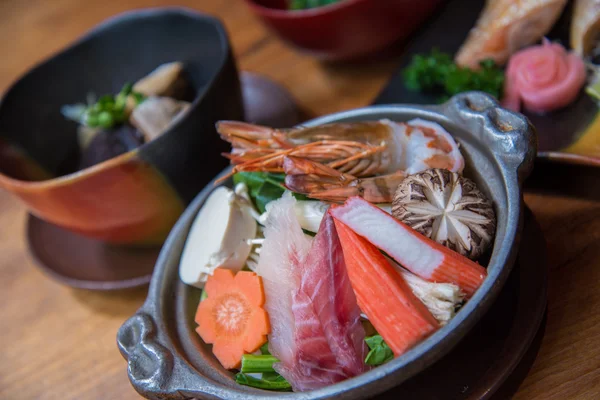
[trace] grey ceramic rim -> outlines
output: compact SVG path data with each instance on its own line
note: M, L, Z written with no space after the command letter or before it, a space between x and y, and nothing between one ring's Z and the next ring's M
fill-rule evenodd
M119 349L128 363L128 375L133 386L140 394L153 399L181 399L196 398L219 399L259 399L281 397L300 399L355 399L371 397L401 383L426 368L447 353L475 324L489 308L501 290L513 266L517 253L523 219L522 184L531 171L537 148L535 130L523 115L500 108L495 99L481 92L468 92L456 96L441 106L388 105L375 106L334 114L306 122L304 127L342 121L371 120L386 118L399 121L421 118L440 123L448 129L462 146L467 165L465 172L494 200L498 222L496 237L488 269L488 277L472 298L450 322L410 351L388 363L354 378L311 392L285 394L260 390L238 385L223 371L214 371L218 366L213 357L204 352L192 364L179 336L188 324L172 306L175 296L182 291L177 271L181 252L192 221L208 195L216 187L210 184L199 194L174 227L161 252L152 279L147 300L140 310L121 327L117 336Z

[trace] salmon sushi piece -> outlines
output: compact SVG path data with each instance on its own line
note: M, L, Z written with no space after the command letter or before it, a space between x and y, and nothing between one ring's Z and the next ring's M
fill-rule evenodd
M570 40L571 46L576 53L581 56L586 56L600 43L600 0L575 0L574 10L571 23Z
M567 3L567 0L488 0L475 26L470 33L455 57L455 61L458 65L475 69L479 68L480 62L487 59L492 59L499 65L505 64L511 55L521 49L537 42L548 33L560 16Z

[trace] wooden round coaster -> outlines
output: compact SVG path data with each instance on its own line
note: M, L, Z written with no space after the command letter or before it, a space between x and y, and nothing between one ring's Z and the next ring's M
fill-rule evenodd
M525 377L535 359L544 333L546 304L547 272L546 245L540 228L530 210L526 208L524 228L517 262L502 292L492 307L482 319L448 355L438 362L396 388L385 393L377 398L384 399L417 399L421 400L436 399L505 399L511 397Z
M149 248L128 248L109 245L101 241L88 238L44 221L30 214L27 225L27 237L30 251L38 261L37 265L47 274L64 284L77 288L95 290L116 290L142 286L149 283L154 266L161 247Z

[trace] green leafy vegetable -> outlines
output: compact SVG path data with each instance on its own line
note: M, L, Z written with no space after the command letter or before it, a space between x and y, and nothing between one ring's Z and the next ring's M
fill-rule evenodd
M233 178L234 184L245 183L248 187L249 194L259 212L263 213L267 203L281 197L285 190L283 183L285 176L282 174L277 174L262 172L242 172L234 174Z
M460 67L454 63L451 56L434 48L430 54L420 54L413 57L409 66L404 69L403 74L406 86L409 90L442 94L440 100L444 101L450 96L466 91L475 90L489 93L497 98L501 98L504 81L504 72L497 66L493 60L483 60L480 64L481 68L477 70Z
M279 374L273 368L273 363L280 361L271 355L268 349L268 342L259 348L262 355L245 354L242 358L241 372L236 375L236 383L268 390L283 391L287 391L291 390L291 385ZM261 378L257 378L248 374L251 373L262 373Z
M291 391L291 386L281 375L274 376L271 374L267 375L267 377L260 378L256 378L252 376L242 373L238 373L236 376L236 382L239 384L267 390L282 391Z
M146 98L147 97L143 94L138 92L132 92L131 94L133 97L136 104L137 105L141 104Z
M273 368L273 364L280 361L272 355L261 355L245 354L242 356L241 371L243 373L254 373L275 372Z
M262 373L262 378L263 380L272 381L277 381L283 379L283 377L279 374L276 372L266 372Z
M600 101L600 67L594 64L588 64L588 68L592 70L592 74L591 78L590 83L586 86L585 91L592 99L596 101Z
M283 194L285 189L278 185L271 184L267 181L266 183L262 185L254 198L256 204L258 209L263 213L266 209L266 205L270 202L281 197Z
M200 302L201 302L207 298L208 296L206 290L202 290L202 292L200 298Z
M132 84L127 83L116 96L109 95L105 95L99 98L96 102L92 102L86 106L83 104L69 105L62 107L61 111L65 117L87 126L108 129L125 122L127 118L126 112L127 100L131 95L137 106L146 99L142 93L133 92Z
M341 0L288 0L288 10L301 10L315 8L335 3Z
M266 204L281 197L286 189L284 185L285 175L265 172L238 172L233 177L234 184L245 183L248 187L249 194L259 212L263 213L266 209ZM307 197L300 194L294 193L295 197L300 200L305 200Z
M244 183L247 185L249 192L251 196L256 193L265 180L265 173L259 172L239 172L233 175L233 180L234 184Z
M394 358L394 354L388 345L384 342L383 338L379 335L373 335L375 336L367 337L365 340L370 350L365 359L365 363L369 365L380 365L390 361Z
M403 72L405 84L409 89L417 91L431 91L437 89L439 85L443 82L446 75L448 67L453 63L451 58L448 54L439 52L437 49L433 49L430 55L422 55L420 54L413 56L411 63Z
M307 236L315 237L317 233L309 231L303 228L302 230L304 234L309 235Z
M267 342L261 346L260 350L261 354L265 355L269 355L271 354L268 348L268 342Z

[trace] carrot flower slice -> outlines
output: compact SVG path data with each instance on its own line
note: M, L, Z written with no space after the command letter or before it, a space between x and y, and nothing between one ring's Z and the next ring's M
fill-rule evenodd
M267 335L270 330L268 315L263 308L265 297L262 280L255 272L241 271L236 274L232 271L227 269L217 269L212 276L208 278L204 288L208 297L198 305L195 320L198 325L196 331L205 342L213 345L213 353L225 369L239 368L243 354L257 351L267 340Z

